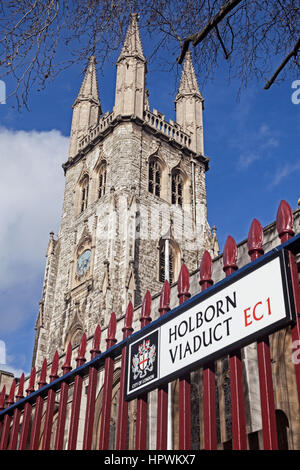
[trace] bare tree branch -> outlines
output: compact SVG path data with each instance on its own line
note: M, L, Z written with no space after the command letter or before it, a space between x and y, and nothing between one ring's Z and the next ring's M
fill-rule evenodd
M246 86L250 79L264 80L272 75L277 57L286 57L267 84L266 89L271 86L283 69L282 77L290 73L298 73L297 56L294 61L290 60L299 37L299 0L107 0L7 0L0 2L0 79L9 77L9 95L15 97L18 107L27 106L31 91L40 91L50 80L54 80L60 72L75 64L80 64L85 70L87 57L94 53L97 57L98 67L102 67L107 59L118 50L123 42L128 25L130 12L138 12L140 17L140 28L151 49L147 54L153 64L161 70L179 70L174 66L182 62L191 42L194 46L193 59L195 69L203 81L213 76L225 56L229 79L233 76L239 80L241 86ZM181 54L176 61L179 46Z
M182 48L180 56L177 60L180 65L184 58L189 46L190 42L193 42L193 46L195 46L205 39L210 32L227 16L229 12L233 10L237 5L244 0L230 0L223 5L218 12L213 18L212 20L208 22L204 28L199 32L192 35L185 39Z
M231 53L228 53L226 48L219 31L218 26L216 26L215 29L217 37L220 43L223 50L226 61L229 58L230 54Z
M300 36L299 38L291 52L289 53L277 69L271 78L267 83L264 88L265 89L269 89L271 86L273 84L280 73L290 60L293 56L294 57L296 58L298 53L300 49Z

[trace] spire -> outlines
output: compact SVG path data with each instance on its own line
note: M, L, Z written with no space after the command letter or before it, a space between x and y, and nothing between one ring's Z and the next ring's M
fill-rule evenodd
M180 96L185 95L196 95L202 100L204 100L200 92L195 72L192 61L192 55L191 51L186 52L186 56L184 64L180 82L176 99Z
M89 63L78 95L73 106L74 106L79 102L85 100L89 100L93 102L100 107L100 114L102 113L101 108L98 91L98 87L96 69L96 58L94 55L89 58Z
M200 92L195 72L192 61L192 56L190 51L187 51L177 95L175 100L176 118L177 123L182 127L184 131L190 133L192 149L198 154L204 155L203 140L203 117L202 119L203 104L204 100Z
M89 58L89 61L83 81L77 97L73 105L73 115L71 129L70 139L69 158L73 158L76 154L78 150L78 142L90 129L96 126L102 113L102 111L98 93L98 87L96 69L96 59L94 55Z
M138 58L144 62L146 62L143 51L138 25L138 13L130 14L130 23L126 35L122 50L117 63L121 60L128 57L134 57Z
M135 116L143 119L144 111L147 105L147 96L145 93L145 84L147 68L146 64L146 60L144 56L138 26L138 14L130 14L130 23L126 35L124 44L117 62L117 68L116 89L114 111L115 115L126 116Z

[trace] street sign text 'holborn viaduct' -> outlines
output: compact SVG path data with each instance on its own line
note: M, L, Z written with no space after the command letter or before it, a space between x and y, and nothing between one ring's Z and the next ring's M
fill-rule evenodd
M291 279L287 255L284 250L280 252L272 252L251 263L231 276L227 278L164 315L139 332L131 336L127 346L126 399L129 400L160 385L176 378L188 371L224 356L230 352L247 345L293 321L295 309L291 287Z

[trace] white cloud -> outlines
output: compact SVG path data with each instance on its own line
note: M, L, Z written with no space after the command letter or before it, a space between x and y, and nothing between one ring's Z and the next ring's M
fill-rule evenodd
M24 371L24 373L25 377L29 375L30 372L26 372L25 370L16 368L7 364L0 364L0 370L3 371L9 372L13 374L15 378L16 377L20 377Z
M18 284L33 280L44 266L45 260L45 252L50 231L58 229L63 196L64 178L61 164L67 159L68 139L56 130L40 132L34 131L15 131L0 127L0 161L1 165L0 184L0 284L0 290L3 291Z
M300 163L295 163L297 164L286 164L279 168L277 170L273 176L272 174L272 180L270 184L269 183L269 188L271 188L278 185L284 179L295 172L300 170Z
M246 169L256 161L266 157L275 148L279 147L279 140L267 124L261 124L256 133L245 131L241 133L235 138L231 140L233 147L237 148L240 153L238 160L238 164L240 169Z
M261 150L269 149L278 147L279 143L279 141L272 132L269 126L265 124L262 124L259 129L258 136L258 142Z
M6 345L4 341L0 340L0 371L6 371L14 374L15 377L20 377L23 372L25 373L25 376L28 375L28 372L25 372L25 370L19 367L17 368L12 365L13 362L20 363L25 362L21 360L20 359L20 353L18 356L16 361L16 357L6 355Z
M5 364L6 362L6 346L4 341L0 340L0 364Z
M256 153L250 152L246 152L246 153L239 156L239 164L240 168L245 169L249 167L252 163L260 158L258 154Z

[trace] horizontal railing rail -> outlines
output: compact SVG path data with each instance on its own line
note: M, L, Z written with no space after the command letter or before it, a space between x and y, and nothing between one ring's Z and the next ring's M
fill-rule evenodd
M258 259L249 263L238 270L231 274L230 279L224 278L206 290L197 294L191 298L185 301L185 303L176 307L164 314L164 316L152 321L151 324L145 326L140 330L134 333L128 338L121 341L89 361L67 373L61 376L52 382L35 391L28 396L22 399L0 412L0 417L8 413L12 413L16 407L21 407L27 402L34 402L37 396L45 396L49 389L59 390L61 382L72 383L76 375L88 376L89 368L92 367L99 369L103 366L106 358L110 357L115 359L122 354L122 349L127 346L128 340L132 341L156 327L158 327L173 317L188 309L192 305L199 303L209 295L225 286L230 282L234 282L235 278L240 277L244 272L248 271L250 267L272 258L275 253L285 250L288 250L295 254L300 253L300 233L291 239L271 250Z

